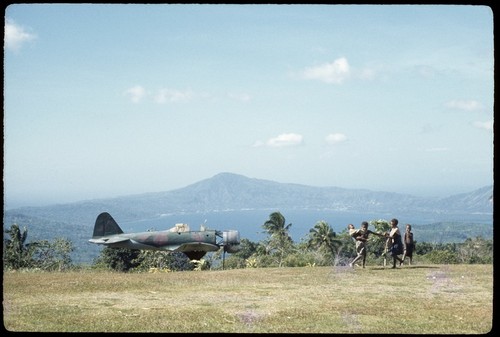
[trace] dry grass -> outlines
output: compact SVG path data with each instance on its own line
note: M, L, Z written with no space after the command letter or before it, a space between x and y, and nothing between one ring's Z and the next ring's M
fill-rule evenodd
M36 273L13 272L4 274L4 325L8 331L62 332L162 332L305 333L380 333L427 334L483 334L491 331L493 312L493 265L459 265L443 266L419 265L393 270L376 267L354 270L344 267L275 268L193 272L126 274L106 272Z

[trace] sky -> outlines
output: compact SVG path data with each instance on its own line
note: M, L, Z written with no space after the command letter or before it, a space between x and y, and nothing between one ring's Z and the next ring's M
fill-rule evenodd
M454 5L324 5L80 4L16 4L5 7L4 73L4 208L39 206L178 189L225 172L280 182L393 192L433 197L465 193L493 183L493 123L494 85L493 12L488 6Z

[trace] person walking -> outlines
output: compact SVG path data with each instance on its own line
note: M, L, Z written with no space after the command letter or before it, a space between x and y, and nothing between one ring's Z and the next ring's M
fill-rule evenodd
M392 269L396 269L396 261L400 261L400 265L402 265L403 261L399 256L399 255L403 254L403 246L402 239L398 225L398 220L394 218L391 221L391 229L389 233L386 233L386 237L390 238L390 245L391 243L390 249L391 255L393 258L393 264Z
M349 234L355 239L356 245L356 250L357 256L348 264L352 268L357 261L362 260L362 268L365 268L366 263L367 247L367 242L370 234L374 234L380 236L384 236L380 234L372 231L368 229L368 222L363 221L359 230L355 230L354 225L350 224L348 225L349 230Z
M411 230L412 228L410 224L406 224L406 227L403 241L404 247L404 251L402 259L404 263L406 257L410 258L409 259L409 265L412 265L412 257L415 246L415 242L413 238L413 234Z

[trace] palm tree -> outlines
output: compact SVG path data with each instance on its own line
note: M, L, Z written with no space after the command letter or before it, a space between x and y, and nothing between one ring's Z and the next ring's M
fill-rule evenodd
M10 236L10 239L4 239L4 267L8 267L16 269L29 266L29 245L24 245L27 238L28 232L25 227L22 231L17 224L13 224L10 229L4 230L4 232Z
M293 241L288 232L292 224L285 225L285 217L279 212L274 212L270 214L269 219L263 225L263 227L270 237L268 244L269 251L276 251L278 258L278 266L281 267L285 256L290 250L292 246Z
M309 233L308 248L318 248L325 247L332 255L335 262L335 258L338 249L342 246L342 242L340 239L336 239L336 234L331 227L326 221L322 220L316 223L314 227L310 229Z

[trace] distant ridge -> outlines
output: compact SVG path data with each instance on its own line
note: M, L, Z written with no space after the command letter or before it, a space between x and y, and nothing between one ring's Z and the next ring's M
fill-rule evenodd
M69 238L76 246L74 261L88 261L98 255L98 248L88 243L97 215L102 212L110 212L122 225L142 223L151 224L159 219L188 218L194 214L210 214L211 221L222 214L238 216L230 222L242 232L245 228L247 233L258 231L261 223L271 212L279 211L286 215L292 214L296 217L302 214L309 219L303 221L309 225L317 221L319 214L334 213L337 220L342 214L350 219L363 213L364 220L396 214L404 218L459 220L468 222L472 219L481 219L492 224L493 206L493 186L486 186L473 191L442 198L424 198L405 194L334 187L316 187L251 178L231 173L221 173L212 177L175 190L84 201L40 207L23 207L4 211L4 229L15 223L29 229L29 240L51 240L58 237ZM308 228L300 228L300 223L295 223L293 230L299 235L307 234Z
M41 207L25 207L6 211L6 215L15 213L40 217L65 222L82 223L92 223L98 213L105 211L115 214L120 214L123 219L133 220L156 217L164 214L196 212L279 209L286 210L324 210L358 212L401 213L411 212L456 214L465 213L493 214L493 186L486 186L473 191L442 198L428 198L398 193L334 187L318 187L289 183L280 183L272 181L247 177L232 173L220 173L210 178L205 179L182 188L164 192L155 192L112 198L91 200Z

